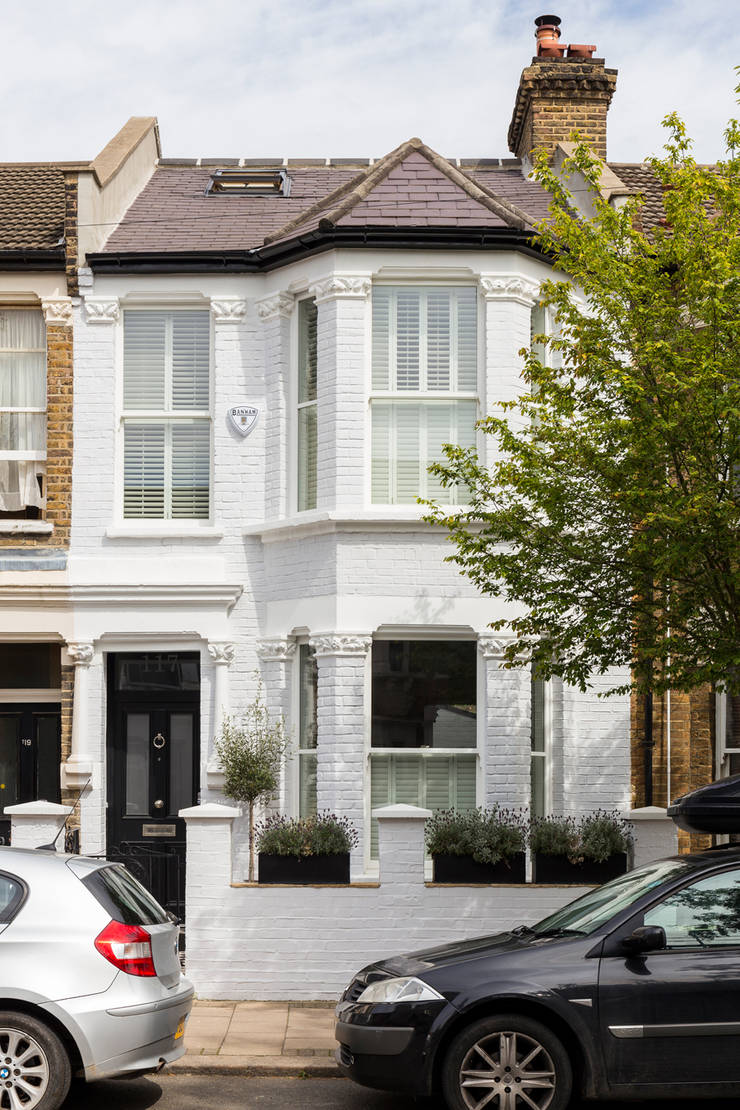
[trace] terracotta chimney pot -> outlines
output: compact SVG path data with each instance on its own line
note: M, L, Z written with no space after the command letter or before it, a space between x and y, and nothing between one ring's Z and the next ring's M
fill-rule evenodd
M565 52L567 46L558 44L561 34L559 25L561 21L559 17L554 15L543 15L534 20L538 30L534 33L537 41L537 55L543 57L561 57Z

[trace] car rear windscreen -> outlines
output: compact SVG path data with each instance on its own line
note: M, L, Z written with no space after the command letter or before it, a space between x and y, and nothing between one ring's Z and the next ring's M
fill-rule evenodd
M86 876L82 881L98 901L114 920L131 925L146 925L166 923L170 920L166 912L142 884L137 881L121 864L97 869Z

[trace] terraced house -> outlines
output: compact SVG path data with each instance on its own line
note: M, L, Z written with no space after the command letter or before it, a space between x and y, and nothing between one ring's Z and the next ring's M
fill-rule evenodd
M23 187L16 208L0 229L12 272L0 274L2 359L23 373L4 377L2 459L2 675L3 722L75 699L62 750L62 787L86 787L80 806L82 848L89 852L151 850L181 860L185 847L180 808L221 796L222 775L211 748L225 712L237 713L253 699L259 672L270 709L285 716L295 748L285 767L279 804L289 814L329 808L352 819L361 832L352 875L373 875L377 850L371 808L400 800L434 808L495 803L566 813L643 804L641 706L590 694L500 667L503 641L488 625L508 612L498 598L483 597L446 562L446 534L424 523L417 497L453 498L427 472L446 442L492 449L475 422L520 389L520 349L547 324L537 299L550 265L532 243L549 198L529 178L531 149L544 145L557 160L576 126L606 158L606 119L617 76L589 46L560 46L556 25L543 25L517 91L505 158L495 156L495 135L483 137L481 157L445 158L414 137L381 158L265 159L243 150L222 158L160 158L154 120L133 120L93 163L71 167L3 168L8 180L44 183L50 196L39 228L32 221L33 184ZM715 704L708 693L702 711L706 767L687 761L672 783L689 787L714 772ZM610 164L603 182L614 204L637 188L655 193L647 169ZM70 369L72 320L74 324L74 461L70 518ZM3 723L4 767L31 726ZM43 764L48 797L57 790L56 755ZM173 871L159 894L175 904L178 879ZM56 270L32 271L34 249ZM8 240L15 219L28 242Z

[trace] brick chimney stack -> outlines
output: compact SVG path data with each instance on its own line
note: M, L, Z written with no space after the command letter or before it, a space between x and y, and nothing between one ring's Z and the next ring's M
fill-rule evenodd
M616 86L617 70L605 68L604 59L592 57L596 47L592 45L561 43L560 17L544 14L535 20L536 28L537 52L530 65L522 71L513 114L508 133L509 149L526 164L532 162L532 150L544 148L551 157L558 143L569 139L576 129L602 160L606 160L606 116Z

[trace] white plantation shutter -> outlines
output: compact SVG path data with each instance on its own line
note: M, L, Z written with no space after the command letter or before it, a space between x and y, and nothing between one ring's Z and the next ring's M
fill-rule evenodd
M124 409L162 410L166 407L165 395L167 352L167 315L163 313L145 312L124 312Z
M171 457L171 517L179 519L187 518L206 519L209 513L210 459L210 425L205 422L173 423L170 428L172 444Z
M165 429L162 425L126 423L124 429L124 517L162 518L164 514L165 498Z
M207 312L177 312L170 317L172 330L172 408L177 409L209 409L210 341L210 320Z
M432 291L427 294L427 311L426 332L427 360L426 389L431 390L449 390L451 386L452 356L451 344L452 324L452 299L446 291Z
M413 804L436 811L454 808L460 810L476 808L476 756L472 754L455 756L427 755L403 755L372 753L371 758L371 810L389 804ZM378 833L377 820L373 819L371 826L371 858L378 858Z
M196 310L179 312L126 311L124 315L124 518L175 519L208 519L210 512L211 427L210 414L210 313Z
M477 293L474 287L424 287L376 286L373 291L372 385L375 393L396 394L398 399L376 397L372 399L372 456L371 487L373 503L413 504L419 496L435 496L453 504L461 501L465 491L443 489L438 481L427 474L430 463L444 460L443 444L474 445L477 413ZM437 398L444 393L456 395L447 402Z

